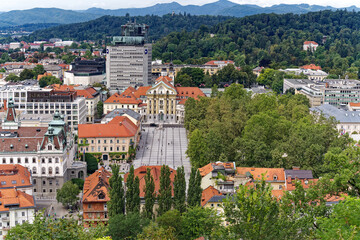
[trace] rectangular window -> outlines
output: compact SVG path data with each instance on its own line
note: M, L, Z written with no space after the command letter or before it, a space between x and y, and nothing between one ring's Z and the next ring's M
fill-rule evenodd
M17 181L16 180L12 180L12 184L17 184Z
M88 209L91 209L92 205L91 207L91 204L88 204Z
M1 181L1 185L6 185L6 181Z
M22 212L22 216L25 216L25 212Z

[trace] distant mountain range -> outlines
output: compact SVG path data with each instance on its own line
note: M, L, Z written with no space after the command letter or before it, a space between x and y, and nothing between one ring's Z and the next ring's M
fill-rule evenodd
M325 10L337 10L337 8L326 6L302 4L286 4L274 5L270 7L261 7L256 5L244 4L246 5L239 4L226 0L221 0L200 6L194 5L188 5L184 6L176 2L166 3L160 3L150 7L140 8L130 8L113 10L97 8L90 8L86 10L76 11L59 9L57 8L37 8L26 10L18 10L6 12L0 12L0 27L13 26L35 23L52 23L63 24L89 21L105 15L116 16L124 16L128 14L131 16L135 16L156 15L160 16L171 13L185 13L193 15L218 15L240 17L263 13L275 13L279 14L290 13L300 14L309 12ZM355 6L345 8L350 11L360 11L360 9Z

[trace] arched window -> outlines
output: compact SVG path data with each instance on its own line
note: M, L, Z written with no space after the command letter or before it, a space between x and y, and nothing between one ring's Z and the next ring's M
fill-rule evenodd
M48 161L48 163L52 163L52 158L49 158Z
M46 174L46 172L45 167L42 167L42 171L41 169L42 174Z
M35 167L34 166L32 170L34 175L35 174L37 173L37 168Z
M13 164L13 158L10 158L10 164Z
M59 158L55 158L55 163L59 163Z
M48 173L51 174L53 173L52 167L49 167L48 169Z
M36 158L32 158L32 163L36 163Z
M17 158L17 163L21 164L21 158Z
M55 173L58 174L59 174L59 167L56 167L55 169Z
M28 158L25 158L25 163L29 163Z

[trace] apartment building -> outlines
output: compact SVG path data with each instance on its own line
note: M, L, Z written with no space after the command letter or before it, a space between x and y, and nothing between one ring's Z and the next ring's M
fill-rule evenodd
M19 164L0 164L0 190L3 189L15 188L22 191L27 194L32 195L33 193L32 177L31 176L30 170L23 166Z

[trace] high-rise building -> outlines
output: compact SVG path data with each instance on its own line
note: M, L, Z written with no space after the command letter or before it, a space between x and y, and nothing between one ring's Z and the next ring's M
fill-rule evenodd
M151 84L151 72L152 50L152 45L147 43L147 36L149 27L145 24L127 23L126 25L122 25L122 35L113 37L112 45L107 47L106 52L107 54L106 67L107 87L112 90L124 90L130 86L136 87L137 86L146 86Z

